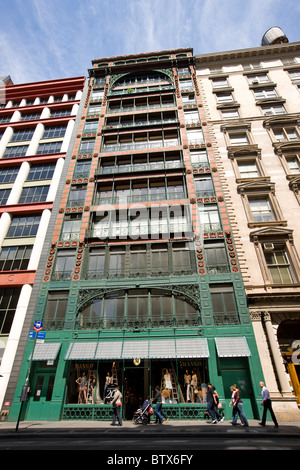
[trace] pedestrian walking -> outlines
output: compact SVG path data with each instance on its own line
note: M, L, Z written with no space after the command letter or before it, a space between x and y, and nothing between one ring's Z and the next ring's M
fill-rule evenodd
M162 401L162 396L160 390L158 386L156 386L155 389L155 394L152 400L152 403L156 405L155 406L154 412L159 421L160 424L164 423L163 422L163 416L161 415Z
M235 389L233 407L233 418L231 423L232 425L236 425L238 416L239 415L243 426L248 427L249 425L245 414L243 408L243 403L240 390L239 390L237 386Z
M278 423L276 417L272 408L272 403L270 397L269 391L264 384L265 383L261 381L259 385L260 385L262 393L262 400L263 410L262 421L258 423L263 426L265 426L266 420L267 411L269 410L273 421L276 428L277 426L278 428Z
M120 411L122 403L122 395L120 391L118 386L116 386L114 396L111 402L113 409L112 421L111 425L115 425L116 423L116 419L118 420L119 426L122 426L122 419Z
M215 386L213 386L214 394L214 410L216 418L218 422L222 422L224 420L224 416L221 415L219 411L219 396L216 390Z
M217 424L218 422L216 418L215 409L215 405L214 390L210 382L207 385L207 411L211 417L212 419L211 425L212 424Z

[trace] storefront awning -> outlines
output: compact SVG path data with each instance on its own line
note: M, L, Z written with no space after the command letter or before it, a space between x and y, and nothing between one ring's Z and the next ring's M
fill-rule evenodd
M36 361L55 360L61 346L61 343L36 343L34 350L33 356L32 360ZM31 358L31 353L28 359L28 360L28 362Z
M64 360L82 360L131 359L138 358L143 359L154 358L202 358L209 357L209 352L206 338L197 338L188 337L184 338L131 340L125 340L90 342L75 342L70 344Z
M218 337L220 338L215 338L215 340L217 351L219 357L247 357L251 356L251 353L247 341L245 337Z

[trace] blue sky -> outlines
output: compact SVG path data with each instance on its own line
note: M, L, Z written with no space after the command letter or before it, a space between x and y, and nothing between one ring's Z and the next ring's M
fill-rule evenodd
M133 53L157 51L183 47L193 47L194 55L198 54L260 46L261 39L266 30L273 26L280 26L287 36L290 42L300 41L300 0L294 0L9 0L0 0L1 9L0 48L0 75L10 75L15 84L86 75L93 58L108 57Z

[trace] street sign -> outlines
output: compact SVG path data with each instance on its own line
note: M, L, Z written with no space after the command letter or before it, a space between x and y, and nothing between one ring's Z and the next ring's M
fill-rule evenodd
M42 321L36 321L34 324L33 328L36 332L40 331L43 327L43 325Z

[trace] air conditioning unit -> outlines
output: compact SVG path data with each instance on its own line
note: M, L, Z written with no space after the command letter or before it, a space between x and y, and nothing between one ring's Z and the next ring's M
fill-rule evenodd
M273 251L274 249L274 244L272 243L266 243L263 245L264 251Z

